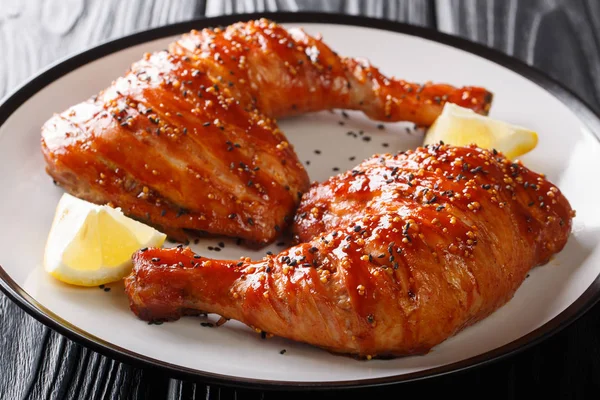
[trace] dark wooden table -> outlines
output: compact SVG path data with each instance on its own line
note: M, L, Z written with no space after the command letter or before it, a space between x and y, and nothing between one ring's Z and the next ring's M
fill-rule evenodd
M363 15L400 21L429 27L479 42L514 56L544 71L576 92L596 110L600 110L600 0L365 0L304 1L300 0L134 0L127 1L113 0L0 0L0 97L6 95L39 70L60 58L107 40L152 27L207 16L235 13L286 10L315 10ZM104 357L77 344L56 333L27 315L7 298L0 293L0 399L32 398L36 399L165 398L172 399L259 398L348 396L349 392L295 393L265 392L218 387L172 379L160 371L138 368ZM430 394L442 388L448 393L469 397L489 397L512 398L521 397L533 390L538 398L600 398L600 303L571 326L547 340L519 354L477 369L419 382L353 391L361 396L377 396L381 398Z

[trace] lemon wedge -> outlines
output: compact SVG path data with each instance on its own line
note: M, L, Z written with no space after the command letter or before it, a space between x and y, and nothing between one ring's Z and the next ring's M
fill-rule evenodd
M502 152L507 158L513 159L530 151L536 147L538 140L536 132L526 128L478 114L472 110L447 102L442 112L426 133L424 144L434 144L442 141L447 144L458 146L465 146L474 144L481 148Z
M120 280L130 273L132 266L132 253L144 247L159 247L165 242L166 235L146 225L127 217L118 209L114 209L108 206L100 206L77 198L65 193L59 201L47 241L44 256L44 268L51 275L60 281L79 286L94 286Z

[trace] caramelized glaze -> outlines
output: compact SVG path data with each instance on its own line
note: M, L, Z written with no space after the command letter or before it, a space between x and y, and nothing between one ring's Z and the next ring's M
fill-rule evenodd
M368 358L398 356L425 352L467 326L485 317L511 299L531 268L545 263L565 245L571 229L574 213L560 190L543 176L505 158L496 152L472 147L455 147L439 144L401 153L376 155L349 171L312 186L303 197L294 221L293 229L300 243L276 255L270 255L259 261L228 261L199 258L189 249L152 249L134 254L134 271L125 281L133 313L146 320L173 320L193 310L219 314L228 319L236 319L260 331L321 347L334 352L346 353Z
M422 125L430 124L449 100L485 114L489 108L492 94L481 88L468 87L459 89L446 85L418 85L385 77L364 61L340 57L320 40L295 29L288 31L267 19L235 24L224 29L217 28L190 32L171 44L167 50L145 55L107 89L85 102L74 106L46 122L42 131L42 148L49 173L57 183L72 194L92 202L120 207L126 214L158 228L179 240L184 240L188 231L240 237L258 244L270 243L290 222L301 195L309 187L309 179L292 146L276 125L275 118L324 109L345 108L362 110L372 118L388 121L407 120Z

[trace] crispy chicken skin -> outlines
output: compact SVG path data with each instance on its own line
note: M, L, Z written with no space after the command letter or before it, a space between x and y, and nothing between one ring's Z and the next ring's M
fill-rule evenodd
M258 330L321 347L337 353L346 353L361 357L389 357L424 353L462 329L482 319L511 299L531 268L545 263L564 247L571 230L573 211L560 190L540 175L493 152L476 148L438 145L397 154L376 155L349 171L312 186L302 199L292 227L300 244L256 262L245 259L238 261L213 260L195 255L189 248L151 249L134 254L134 270L125 281L132 311L144 320L173 320L190 313L207 312L238 320Z
M266 19L231 25L224 29L208 29L187 33L170 45L168 50L146 55L100 94L51 118L42 128L42 150L47 163L47 171L59 185L72 194L89 201L120 207L126 214L158 228L177 239L184 239L188 230L243 238L258 244L269 243L289 224L302 194L308 189L309 179L293 149L276 125L275 118L324 109L343 108L361 110L372 118L385 121L407 120L420 125L430 125L448 100L486 114L493 96L485 89L474 87L457 88L441 84L415 84L385 77L365 61L340 57L321 41L295 29L288 31Z

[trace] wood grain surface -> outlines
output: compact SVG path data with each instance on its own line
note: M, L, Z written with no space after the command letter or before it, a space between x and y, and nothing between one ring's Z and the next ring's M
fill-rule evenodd
M0 0L0 97L7 95L34 74L60 59L106 40L149 28L202 17L245 12L315 10L371 16L429 27L476 41L516 57L542 70L574 91L596 110L600 110L600 0L398 0L392 1L330 0L326 1L310 0L127 0ZM70 341L28 316L7 298L0 293L0 399L231 399L327 398L335 395L348 396L349 392L297 393L265 392L212 386L173 379L159 371L138 368L109 359ZM443 387L449 394L454 392L468 398L480 397L517 398L534 389L537 397L558 398L597 398L600 387L600 306L596 306L582 318L555 336L521 353L478 369L420 382L352 391L361 396L379 398L429 395Z

